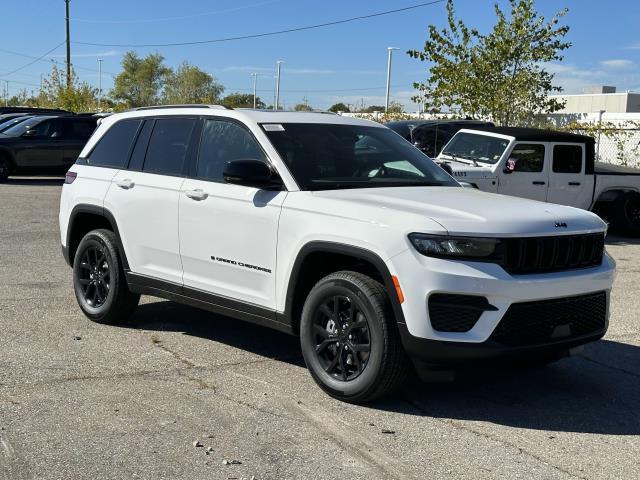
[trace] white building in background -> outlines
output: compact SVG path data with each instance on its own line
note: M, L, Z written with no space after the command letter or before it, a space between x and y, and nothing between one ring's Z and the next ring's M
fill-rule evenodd
M571 94L551 95L552 98L556 98L566 102L565 108L557 112L564 114L583 114L604 111L610 114L621 113L640 113L640 93L626 92L617 93L615 86L584 87L582 94Z

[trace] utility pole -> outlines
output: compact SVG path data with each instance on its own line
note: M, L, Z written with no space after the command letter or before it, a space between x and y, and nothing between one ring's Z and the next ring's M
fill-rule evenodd
M398 47L388 47L388 60L387 75L386 92L385 109L385 113L387 113L389 108L390 98L390 90L391 72L392 54L393 50L398 50Z
M102 86L102 65L103 59L99 58L97 59L98 65L99 74L98 85L98 110L101 111Z
M65 0L65 4L66 14L65 18L66 22L66 79L67 87L69 87L71 83L71 65L70 42L70 36L69 13L69 6L70 0Z
M7 80L5 80L5 106L8 106L9 85L9 81Z
M278 60L277 63L276 87L275 103L274 108L277 111L280 98L280 90L281 68L281 64L284 63L282 60Z
M253 108L256 109L257 107L257 79L258 73L250 73L253 78Z

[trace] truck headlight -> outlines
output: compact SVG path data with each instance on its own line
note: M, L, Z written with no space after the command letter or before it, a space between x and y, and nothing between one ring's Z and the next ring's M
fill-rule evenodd
M479 261L492 259L495 255L499 240L494 238L486 238L441 236L418 233L410 233L409 239L418 252L426 256L443 258L466 259Z

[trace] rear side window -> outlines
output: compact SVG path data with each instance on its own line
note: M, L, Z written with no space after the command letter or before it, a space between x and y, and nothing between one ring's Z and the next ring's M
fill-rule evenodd
M196 173L196 178L218 181L222 181L224 168L229 161L243 159L253 159L265 161L265 156L250 132L236 123L223 120L206 120L204 124L198 158Z
M116 123L103 135L86 160L87 165L116 168L125 168L129 159L129 154L141 121L137 119L123 120Z
M196 120L188 118L164 118L156 120L151 136L148 147L143 168L145 172L177 176L182 174L183 168L185 161L192 134L196 124Z
M96 119L85 119L81 120L77 119L70 119L65 122L64 137L67 138L77 140L88 140L95 129L97 123Z
M581 145L555 145L553 151L553 172L558 173L580 173L582 170L582 164L583 150Z
M515 172L542 172L544 167L545 148L544 145L538 144L517 144L514 148L510 155L509 160L515 160Z

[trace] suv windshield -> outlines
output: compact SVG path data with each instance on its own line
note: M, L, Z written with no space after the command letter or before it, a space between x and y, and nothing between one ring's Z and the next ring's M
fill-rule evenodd
M53 117L31 117L14 125L7 129L2 132L4 135L16 137L20 136L26 132L29 129L40 123L42 121Z
M453 138L442 152L442 154L450 156L456 159L463 159L491 164L495 164L500 158L509 144L509 140L501 138L486 135L463 132L459 132Z
M288 123L286 124L263 124L263 129L287 166L302 190L316 190L408 186L459 186L452 178L431 160L393 131L386 128L351 125Z

